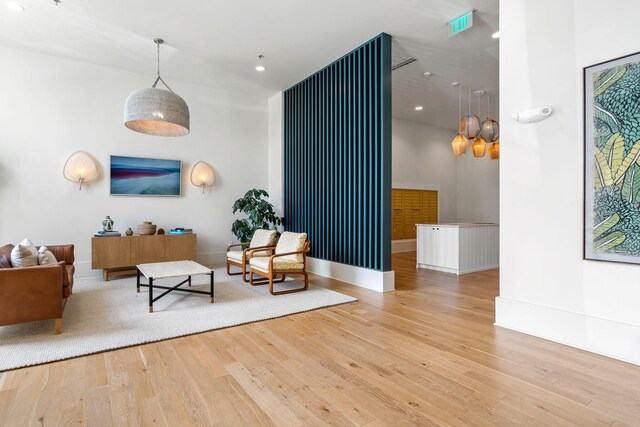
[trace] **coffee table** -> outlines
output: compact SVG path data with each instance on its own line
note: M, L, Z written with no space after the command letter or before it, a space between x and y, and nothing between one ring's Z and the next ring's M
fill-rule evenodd
M149 287L149 312L153 314L153 303L169 293L173 291L177 291L198 294L210 295L210 302L214 304L214 271L193 261L173 261L171 262L150 263L137 265L137 292L140 293L140 287ZM210 292L190 289L183 289L178 287L186 283L191 287L191 277L195 275L210 275ZM187 275L187 278L176 285L172 287L154 285L154 280L166 278L182 277ZM154 298L154 288L165 289L166 291ZM143 275L148 279L148 283L141 283L141 275Z

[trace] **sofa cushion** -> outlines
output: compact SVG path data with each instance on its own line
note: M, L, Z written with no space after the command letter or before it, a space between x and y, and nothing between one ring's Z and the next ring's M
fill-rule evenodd
M48 265L55 264L58 262L52 252L48 250L46 246L41 246L38 250L38 264L41 265Z
M38 266L38 252L34 244L28 239L25 239L15 247L14 247L11 253L11 263L13 267L23 267Z
M304 233L285 232L281 235L274 253L278 254L301 251L304 249L308 234ZM280 258L280 259L294 261L292 262L302 263L304 259L302 254L296 254L294 255L288 255Z
M58 261L66 261L67 265L74 264L74 244L67 244L65 245L50 245L47 247L53 254Z
M274 230L259 229L255 231L250 244L250 248L260 247L267 246L274 246L277 236L277 232L278 231ZM266 251L262 251L256 252L252 255L257 257L271 255Z
M227 253L227 258L238 262L242 262L243 252L244 251L230 251L228 252Z
M12 267L11 260L11 251L12 251L14 247L12 244L8 244L1 247L0 248L0 268L10 268Z
M286 256L284 257L278 257L274 258L273 263L273 271L303 270L304 264L301 262L292 261ZM262 271L267 272L269 271L269 257L259 257L257 258L253 258L249 261L251 266Z

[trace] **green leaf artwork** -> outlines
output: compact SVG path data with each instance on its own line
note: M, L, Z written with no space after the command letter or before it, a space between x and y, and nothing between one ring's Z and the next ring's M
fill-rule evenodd
M584 258L624 262L640 263L640 52L626 57L585 68L585 254Z

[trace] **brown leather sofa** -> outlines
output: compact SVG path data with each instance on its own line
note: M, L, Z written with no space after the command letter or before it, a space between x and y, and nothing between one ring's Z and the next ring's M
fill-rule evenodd
M68 297L72 295L74 268L74 245L47 246L59 262L53 265L47 265L13 268L10 255L14 246L10 244L0 247L0 326L11 325L28 322L55 319L55 333L60 334L62 325L62 315Z

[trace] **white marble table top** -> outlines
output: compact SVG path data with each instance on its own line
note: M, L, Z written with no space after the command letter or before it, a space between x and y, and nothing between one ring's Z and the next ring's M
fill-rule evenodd
M171 262L150 263L137 265L138 270L147 278L152 278L156 279L167 278L182 276L188 276L204 274L210 274L212 270L204 266L193 261L173 261Z

